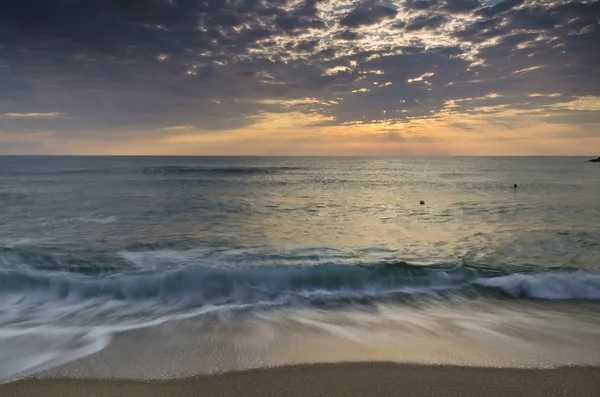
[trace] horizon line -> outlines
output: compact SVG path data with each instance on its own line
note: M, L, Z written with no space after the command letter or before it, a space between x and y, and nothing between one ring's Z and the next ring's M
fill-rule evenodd
M298 157L316 157L329 158L333 157L348 158L364 157L381 158L404 158L431 157L523 157L589 157L598 158L599 156L588 154L542 154L520 155L437 155L433 154L429 155L412 155L408 154L396 155L306 155L275 155L271 154L259 155L223 155L165 154L0 154L0 157L241 157L257 157L287 158Z

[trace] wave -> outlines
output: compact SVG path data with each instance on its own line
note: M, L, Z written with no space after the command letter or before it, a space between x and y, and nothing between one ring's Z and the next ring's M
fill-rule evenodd
M475 284L491 288L496 288L513 297L518 298L520 297L550 300L567 300L571 299L586 300L600 300L600 275L579 270L580 271L553 273L540 273L531 275L523 274L511 274L506 276L477 280Z
M98 300L135 303L151 301L155 304L184 308L195 308L207 305L250 305L262 303L285 305L328 303L355 299L364 301L393 300L414 300L420 297L485 296L492 298L527 298L553 300L566 300L573 299L600 300L600 274L580 270L550 269L544 272L531 272L500 274L498 269L457 266L415 266L402 262L366 265L344 265L330 264L307 266L257 266L207 267L199 266L160 271L98 275L75 274L66 272L49 274L45 272L17 269L0 269L0 299L12 300L16 298L30 302L45 302Z
M473 298L483 299L495 306L495 299L600 300L600 273L571 269L548 269L542 270L451 265L417 266L402 262L385 262L357 265L329 263L303 266L293 265L207 267L196 265L167 270L142 271L140 266L133 273L115 269L109 273L90 270L91 262L79 268L71 266L58 271L56 263L52 264L53 272L45 271L40 264L34 267L13 266L6 268L6 254L0 265L0 351L0 382L21 377L93 354L105 348L115 333L156 326L171 321L178 321L200 316L209 316L217 321L231 319L232 314L260 314L269 309L314 307L322 309L316 313L348 307L377 308L379 303L411 304L425 309L435 302L451 305ZM95 266L102 270L106 264L98 262ZM43 257L29 258L43 263Z
M209 167L187 166L181 166L169 165L167 166L163 166L145 167L141 169L142 174L159 175L197 174L228 174L232 175L243 174L275 174L289 171L304 170L307 168L282 166L280 167Z

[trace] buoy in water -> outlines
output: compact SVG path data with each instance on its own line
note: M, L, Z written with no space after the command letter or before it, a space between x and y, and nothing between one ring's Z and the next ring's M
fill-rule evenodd
M424 205L425 203L422 199L420 202L420 205Z

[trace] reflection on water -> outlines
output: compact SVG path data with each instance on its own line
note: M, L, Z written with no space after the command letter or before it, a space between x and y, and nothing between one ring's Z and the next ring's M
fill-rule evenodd
M160 249L189 249L208 244L222 247L259 244L322 244L355 247L382 245L397 252L399 259L427 263L486 257L487 261L536 264L588 266L600 251L598 230L600 185L595 170L578 158L404 158L398 159L254 158L9 158L0 158L0 203L3 209L0 240L9 243L22 238L49 247L97 251ZM149 168L167 168L168 172L144 172ZM511 185L518 180L519 188L516 192Z

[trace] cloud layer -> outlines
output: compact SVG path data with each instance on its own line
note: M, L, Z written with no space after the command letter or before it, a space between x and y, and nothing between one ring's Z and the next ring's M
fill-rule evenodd
M445 122L459 130L473 131L481 120L510 128L534 121L559 125L600 125L600 50L600 1L518 0L489 1L451 0L356 1L352 0L164 0L146 1L6 0L0 3L0 140L22 148L28 134L52 133L56 139L71 140L161 139L187 131L197 135L252 128L276 115L295 113L305 118L304 128L385 125L387 137L397 142L401 134L427 121Z

